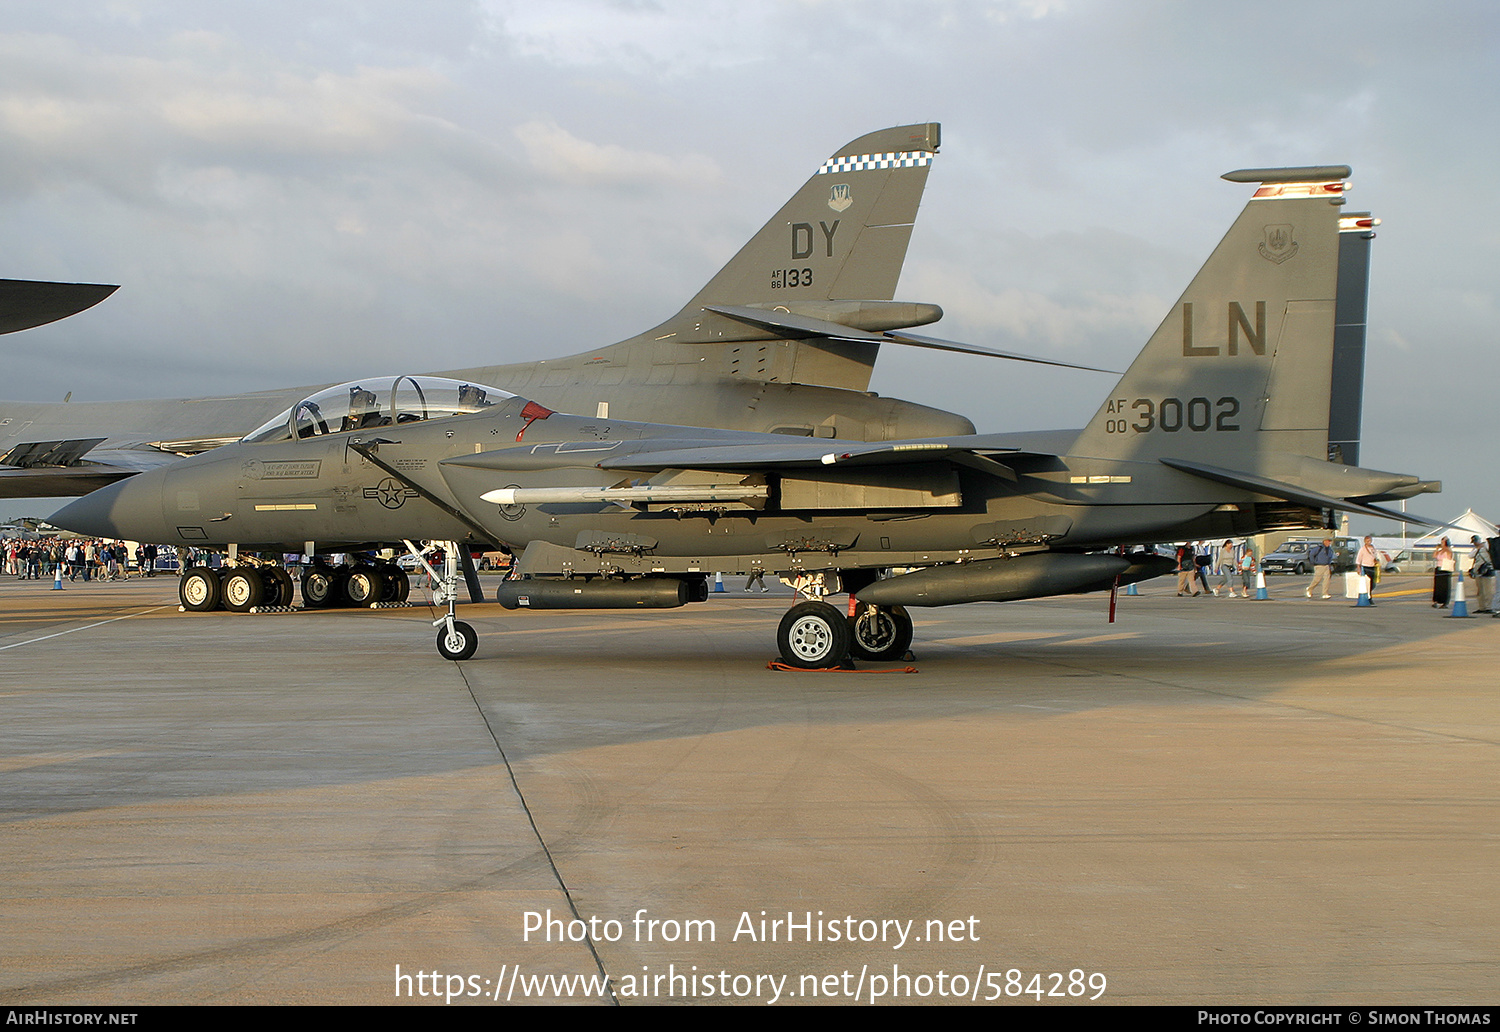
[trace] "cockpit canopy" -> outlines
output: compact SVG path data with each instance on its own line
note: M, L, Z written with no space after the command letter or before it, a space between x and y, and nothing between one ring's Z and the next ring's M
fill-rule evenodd
M241 439L247 443L263 443L307 438L349 431L402 425L425 420L478 412L516 396L498 388L439 377L402 375L370 378L329 387L300 402Z

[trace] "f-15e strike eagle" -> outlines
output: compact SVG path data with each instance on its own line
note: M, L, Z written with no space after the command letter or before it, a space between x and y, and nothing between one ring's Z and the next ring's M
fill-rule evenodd
M907 607L1032 598L1099 589L1164 573L1171 563L1148 553L1122 554L1125 545L1331 526L1335 509L1400 519L1378 503L1438 488L1417 478L1359 468L1330 427L1349 404L1335 404L1339 328L1363 323L1363 273L1356 305L1341 287L1341 255L1358 267L1375 220L1341 213L1347 166L1235 171L1224 178L1258 187L1237 220L1083 430L1013 435L937 434L899 440L822 439L620 420L605 413L569 415L499 388L416 376L360 380L309 396L238 443L99 490L58 512L55 523L87 534L234 549L353 551L421 540L448 541L437 649L455 661L473 656L478 636L455 616L458 570L470 547L499 544L520 554L515 572L498 589L502 605L535 608L663 608L706 599L709 571L759 569L797 580L802 598L782 619L776 639L785 662L806 668L837 664L848 655L898 657L912 637ZM184 606L245 608L270 595L290 597L290 580L274 569L189 570L181 586ZM304 595L313 605L339 577L363 598L380 598L397 576L390 567L367 564L339 573L315 565L304 577ZM729 311L725 323L822 318L794 301L784 313ZM842 167L830 182L827 205L844 200ZM815 252L827 239L815 225L800 239ZM848 614L823 599L844 592L850 595Z
M902 332L941 318L937 305L892 301L928 175L939 145L939 125L932 123L889 128L855 139L835 152L719 273L673 317L634 338L568 357L450 371L436 375L499 385L557 410L812 437L875 440L973 432L973 424L961 415L866 393L881 344L928 347L1066 365ZM238 439L276 413L328 384L228 396L132 402L0 402L0 497L72 496ZM99 300L115 288L81 284L29 284L30 295L0 291L0 333L63 317L58 298Z

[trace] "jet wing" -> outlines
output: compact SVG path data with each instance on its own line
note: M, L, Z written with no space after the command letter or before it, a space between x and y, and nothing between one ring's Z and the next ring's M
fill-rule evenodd
M548 445L503 449L445 459L442 463L481 469L515 470L572 464L599 468L647 472L680 469L740 472L904 464L920 462L945 461L968 466L1007 480L1015 480L1013 470L989 455L1020 454L1018 449L999 447L977 448L965 439L891 442L828 441L791 438L781 441L734 442L670 438L592 444Z
M139 470L125 470L112 467L91 465L74 467L12 467L0 466L0 498L72 497L85 494L134 474Z
M18 446L0 457L0 498L68 497L82 495L135 474L165 465L178 459L179 454L152 449L93 449L102 439L48 442L33 442Z
M730 470L785 468L813 468L836 465L885 465L946 458L956 451L949 443L939 441L885 442L861 442L793 439L785 443L760 443L728 444L715 442L698 445L680 441L647 441L638 443L646 446L604 459L597 464L604 469L661 470L675 468Z
M899 330L889 330L877 333L789 312L734 305L705 305L704 309L794 338L808 339L821 337L841 341L895 344L1098 372L1108 372L1118 375L1118 371L1108 370L915 334Z

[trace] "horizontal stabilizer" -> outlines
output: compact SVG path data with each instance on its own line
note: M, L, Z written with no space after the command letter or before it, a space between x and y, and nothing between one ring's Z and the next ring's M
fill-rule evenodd
M1119 375L1119 370L1111 370L994 349L899 331L891 331L886 334L889 342L908 346L993 357L1039 364Z
M14 332L50 323L78 313L100 302L118 289L118 285L109 285L16 280L0 280L0 334Z
M823 337L835 340L880 344L894 344L1005 359L1098 372L1118 373L1114 371L1081 365L893 330L880 333L857 329L837 323L788 312L736 305L705 305L704 309L795 338L812 338Z
M1400 522L1410 522L1437 528L1449 526L1444 522L1368 504L1335 497L1260 476L1187 461L1163 458L1161 462L1169 467L1209 480L1313 508L1328 508L1362 514Z

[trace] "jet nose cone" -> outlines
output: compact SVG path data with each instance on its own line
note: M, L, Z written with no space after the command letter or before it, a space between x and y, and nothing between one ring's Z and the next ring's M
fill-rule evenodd
M126 524L133 522L127 515L130 511L130 495L140 493L132 490L132 480L128 479L104 487L72 502L55 513L49 520L53 525L90 537L111 538L134 538Z

